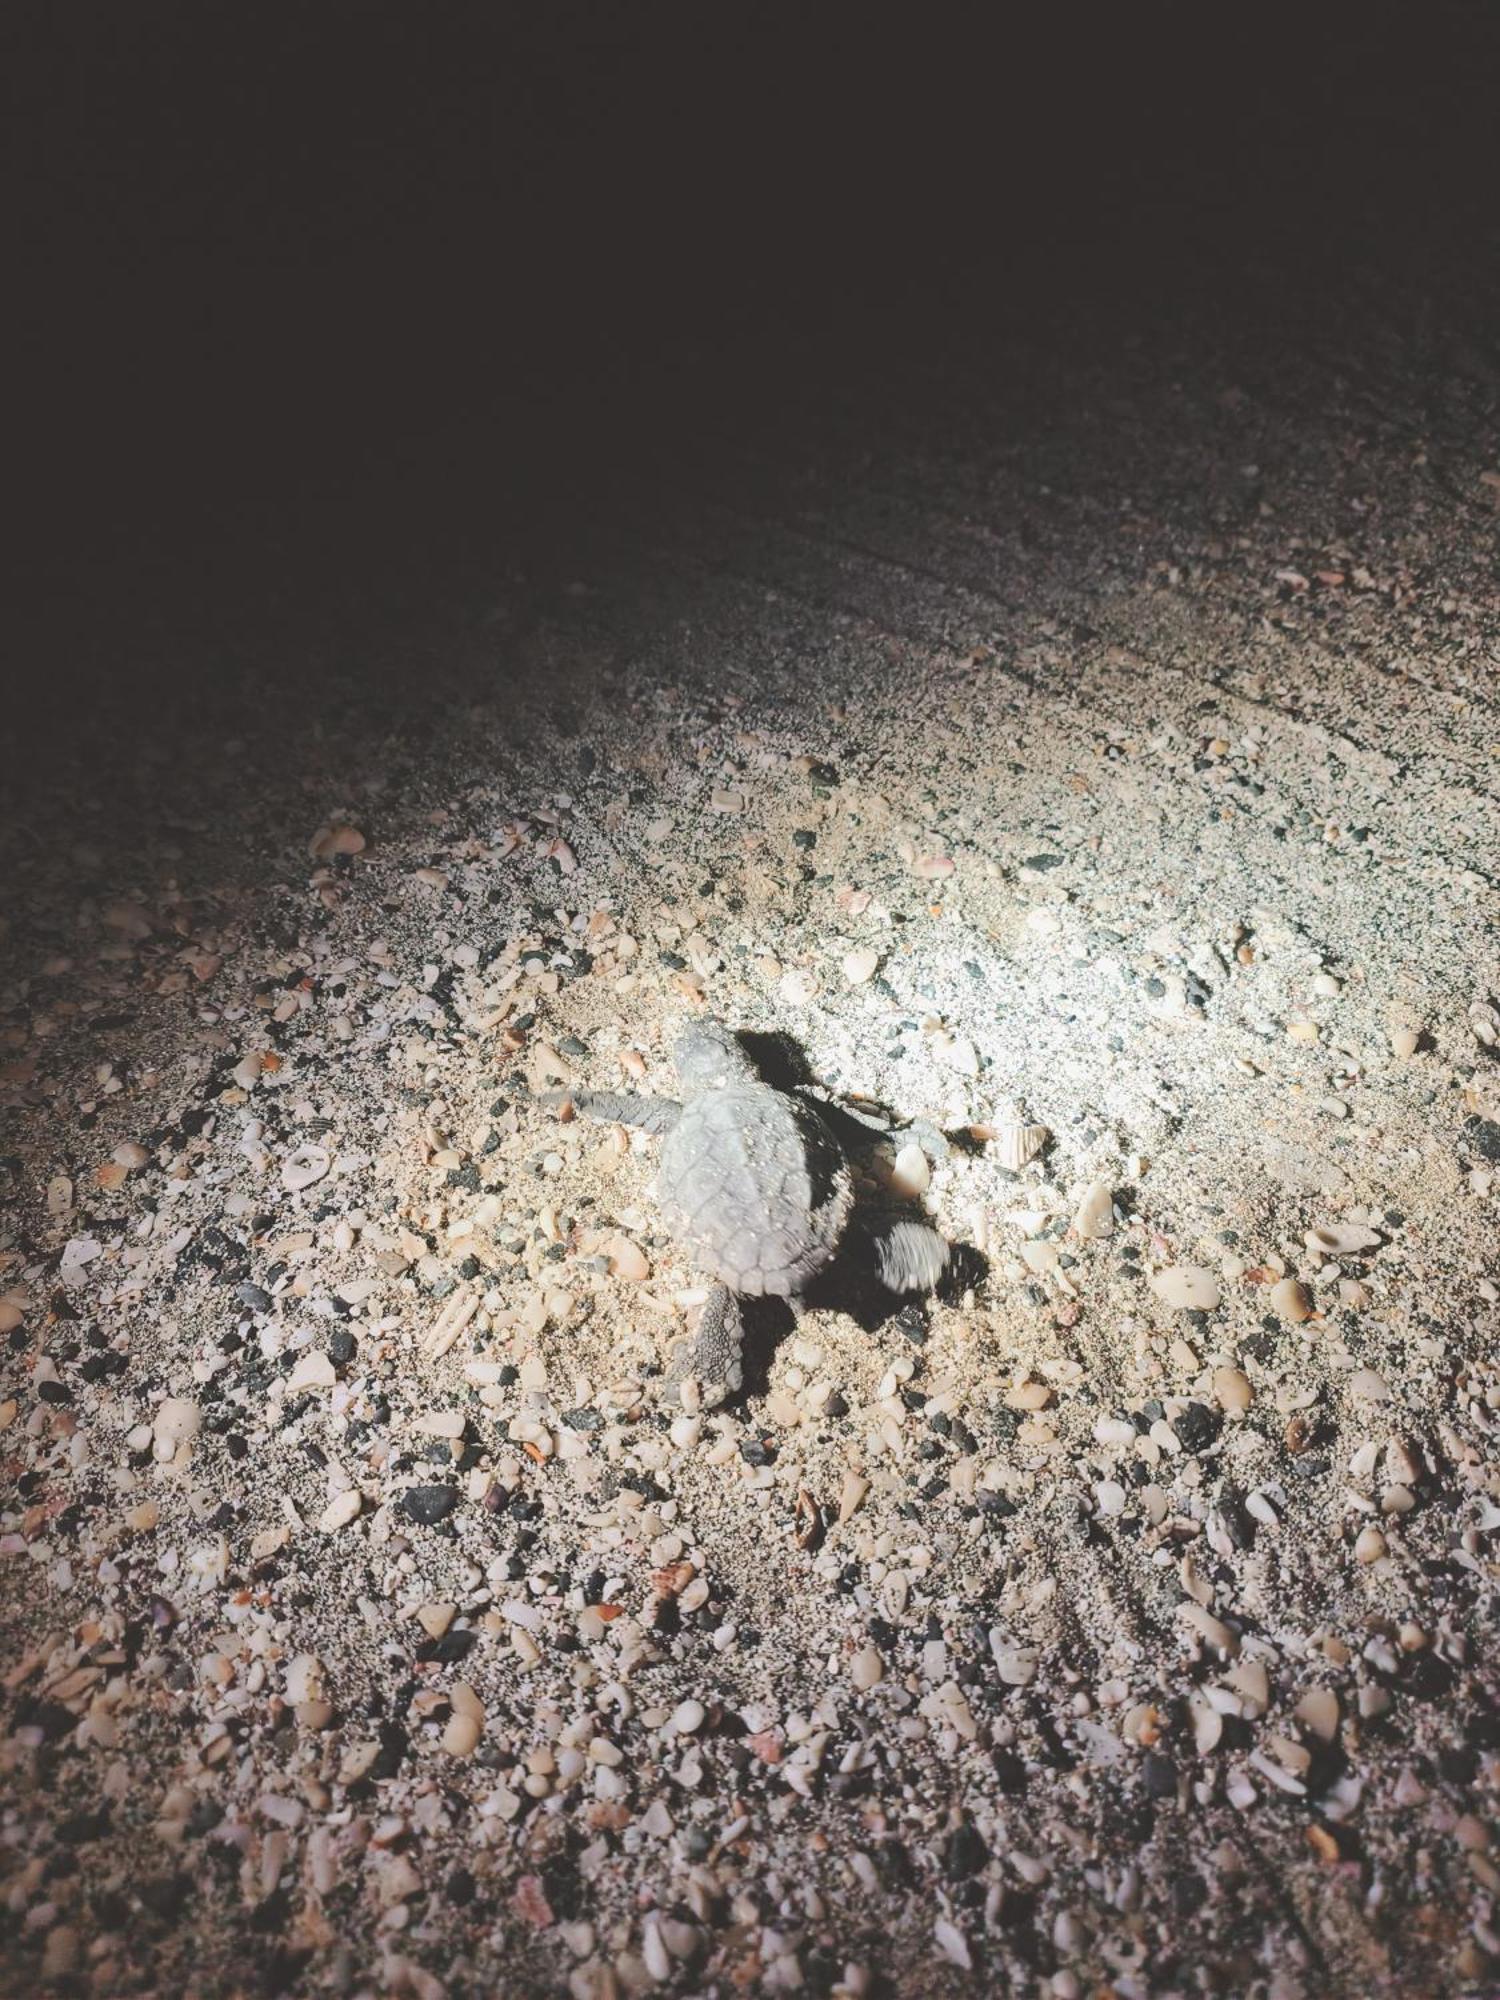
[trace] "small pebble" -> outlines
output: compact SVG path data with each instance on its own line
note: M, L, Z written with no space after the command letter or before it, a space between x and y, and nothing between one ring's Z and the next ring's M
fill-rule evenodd
M1318 1687L1310 1690L1300 1698L1295 1707L1295 1714L1320 1741L1330 1743L1336 1739L1340 1724L1340 1706L1338 1696L1332 1688Z
M1109 1237L1114 1231L1113 1197L1111 1188L1104 1182L1095 1182L1089 1186L1080 1201L1074 1217L1074 1228L1077 1235L1084 1240L1096 1240Z
M367 844L366 836L356 828L343 822L323 826L311 839L308 850L311 857L320 860L326 860L341 856L352 856L363 852Z
M1383 1376L1376 1371L1366 1368L1353 1370L1348 1379L1348 1387L1351 1394L1361 1400L1371 1402L1383 1402L1389 1400L1390 1389Z
M468 1758L477 1747L482 1733L482 1720L470 1713L454 1710L442 1732L442 1747L451 1757Z
M159 1461L167 1462L175 1458L180 1448L198 1436L201 1426L201 1411L196 1403L181 1398L169 1397L158 1407L153 1423L154 1454Z
M1238 1367L1223 1365L1215 1369L1212 1379L1213 1394L1224 1411L1242 1415L1251 1405L1253 1393L1249 1379Z
M401 1496L401 1509L410 1519L424 1525L434 1525L445 1519L455 1508L458 1498L457 1488L444 1484L410 1486Z
M1224 1659L1234 1658L1238 1651L1238 1642L1231 1628L1222 1620L1196 1602L1188 1601L1179 1606L1179 1616L1211 1647Z
M1152 1288L1163 1303L1172 1309L1212 1311L1219 1306L1221 1296L1219 1283L1212 1272L1192 1265L1175 1265L1161 1269L1152 1279Z
M610 1274L632 1282L642 1282L650 1276L649 1262L639 1246L627 1238L615 1237L606 1245L605 1254L609 1261Z
M1289 1323L1305 1322L1313 1312L1313 1302L1307 1287L1297 1280L1287 1277L1280 1280L1270 1288L1268 1298L1273 1309L1281 1319Z
M1345 1223L1320 1225L1308 1230L1305 1241L1310 1254L1332 1257L1354 1256L1379 1246L1383 1240L1378 1232L1362 1224Z
M862 1691L871 1689L883 1679L885 1670L881 1655L873 1646L867 1645L855 1653L851 1660L849 1670L853 1686Z
M299 1358L287 1379L287 1393L294 1394L312 1388L332 1387L337 1379L333 1364L326 1353L318 1351L308 1351Z
M332 1533L352 1522L361 1512L363 1503L362 1496L358 1489L350 1489L335 1497L325 1509L319 1519L318 1526L323 1533Z

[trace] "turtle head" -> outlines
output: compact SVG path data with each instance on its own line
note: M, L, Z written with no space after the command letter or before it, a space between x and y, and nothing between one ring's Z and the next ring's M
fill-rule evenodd
M674 1064L685 1090L690 1093L723 1087L730 1082L752 1080L755 1072L738 1038L720 1021L709 1019L691 1023L678 1038L673 1049Z

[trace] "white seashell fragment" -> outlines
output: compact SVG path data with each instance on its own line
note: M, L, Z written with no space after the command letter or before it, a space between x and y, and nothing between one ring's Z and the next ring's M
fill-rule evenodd
M299 1358L287 1380L287 1393L294 1394L313 1388L332 1387L336 1381L335 1369L327 1354L320 1351L308 1351Z
M358 1489L351 1488L333 1499L319 1518L318 1527L322 1533L332 1533L352 1522L361 1513L363 1502L362 1495Z
M281 1173L282 1184L290 1191L300 1191L318 1182L329 1172L333 1158L326 1148L313 1143L299 1148L288 1156L283 1163Z
M972 1040L941 1029L931 1037L931 1046L934 1056L948 1067L966 1075L978 1076L980 1064L978 1053Z
M1362 1224L1343 1223L1319 1225L1308 1230L1305 1238L1309 1253L1335 1257L1352 1256L1379 1246L1383 1240L1378 1232Z
M1190 1265L1173 1265L1160 1270L1152 1279L1152 1288L1160 1300L1169 1307L1180 1310L1214 1310L1220 1302L1220 1289L1218 1281L1210 1271Z
M926 1155L919 1145L908 1143L900 1148L895 1157L890 1184L894 1192L910 1197L920 1196L928 1190L931 1180L931 1169Z
M1042 1154L1052 1137L1049 1128L1038 1124L1016 1123L997 1127L993 1143L996 1156L1003 1167L1012 1172L1017 1172Z
M1074 1229L1080 1238L1086 1240L1101 1240L1113 1234L1114 1224L1112 1191L1106 1183L1097 1181L1089 1186L1082 1197L1074 1219Z

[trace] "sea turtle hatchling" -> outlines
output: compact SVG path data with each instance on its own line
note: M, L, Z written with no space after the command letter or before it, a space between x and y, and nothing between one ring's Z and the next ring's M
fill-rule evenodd
M692 1342L679 1344L668 1375L669 1394L688 1374L698 1379L706 1405L721 1402L742 1387L742 1297L779 1296L797 1308L812 1280L843 1250L862 1247L882 1284L894 1293L929 1290L940 1280L949 1248L937 1231L903 1216L855 1217L849 1158L825 1111L806 1095L777 1088L761 1078L736 1035L711 1018L688 1026L674 1045L673 1060L682 1088L681 1101L582 1088L550 1091L544 1100L592 1118L637 1127L663 1138L656 1190L666 1230L693 1262L715 1281Z

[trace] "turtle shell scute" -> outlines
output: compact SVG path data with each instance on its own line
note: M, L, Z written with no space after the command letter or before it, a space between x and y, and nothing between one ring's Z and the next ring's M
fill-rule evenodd
M851 1190L846 1164L837 1141L812 1107L762 1085L750 1084L712 1091L689 1101L663 1145L657 1188L664 1220L671 1235L705 1272L736 1291L751 1295L794 1296L832 1256L849 1209Z

